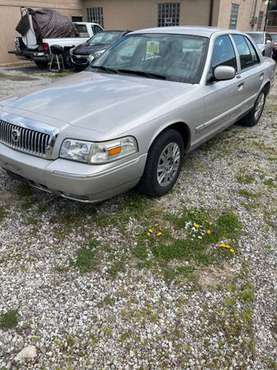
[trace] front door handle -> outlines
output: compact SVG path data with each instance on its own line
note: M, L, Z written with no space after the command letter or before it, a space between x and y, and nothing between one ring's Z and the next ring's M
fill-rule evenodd
M243 90L244 87L244 83L243 82L239 84L238 85L238 89L239 91Z
M259 77L259 80L262 81L263 81L264 77L264 73L261 73Z

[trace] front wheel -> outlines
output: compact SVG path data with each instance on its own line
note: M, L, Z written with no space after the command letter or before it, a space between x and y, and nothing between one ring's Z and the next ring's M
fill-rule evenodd
M177 130L170 129L159 135L152 145L148 154L148 157L144 173L138 187L138 190L143 193L154 197L157 196L161 196L167 193L173 187L177 180L181 169L182 160L184 156L184 142L182 136Z
M266 99L266 95L265 90L261 91L256 101L254 106L251 110L245 117L241 119L239 123L243 126L250 127L257 125L262 115L264 108Z

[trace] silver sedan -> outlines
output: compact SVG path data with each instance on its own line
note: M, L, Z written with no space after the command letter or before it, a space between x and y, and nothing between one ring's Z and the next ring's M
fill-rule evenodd
M67 77L42 90L0 102L0 164L8 172L45 191L53 192L67 198L88 202L98 202L135 187L140 191L151 196L160 196L168 192L177 180L185 154L237 121L246 126L255 126L261 117L266 99L273 81L274 63L271 59L263 57L252 41L246 34L209 28L169 27L142 30L130 33L105 53L84 72Z

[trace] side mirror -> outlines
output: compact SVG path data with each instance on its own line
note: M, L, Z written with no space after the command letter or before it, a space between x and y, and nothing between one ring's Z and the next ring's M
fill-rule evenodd
M219 66L215 68L214 73L214 79L217 81L230 80L234 78L236 74L235 68L230 66Z
M266 40L266 44L269 45L273 44L272 43L272 41L270 40Z

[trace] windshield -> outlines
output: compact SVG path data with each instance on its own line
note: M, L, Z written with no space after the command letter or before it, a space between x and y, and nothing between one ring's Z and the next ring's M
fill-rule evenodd
M256 44L264 44L264 34L262 33L249 33L248 35L253 39Z
M95 70L105 71L109 73L126 73L135 74L142 77L157 78L174 81L189 83L199 83L202 73L207 52L209 40L208 38L197 36L169 34L131 34L107 52L90 66Z
M89 38L88 42L90 45L105 44L110 44L112 43L119 38L122 34L122 32L100 32L98 33L90 39Z
M271 35L273 41L277 41L277 34L271 34Z

